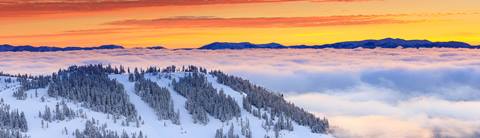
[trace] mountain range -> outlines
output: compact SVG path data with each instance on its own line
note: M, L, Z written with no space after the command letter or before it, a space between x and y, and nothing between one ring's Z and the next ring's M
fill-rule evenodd
M46 52L65 51L84 50L89 50L108 49L121 49L125 48L123 46L115 45L104 45L93 47L63 47L45 46L41 46L37 47L28 45L21 46L17 46L5 44L1 45L0 46L0 52L8 52L6 51L15 52L27 51L32 52Z
M346 49L365 48L369 49L378 48L460 48L479 49L479 46L473 46L469 44L462 42L451 41L449 42L433 42L426 40L409 40L389 38L384 38L386 39L374 40L350 41L319 45L299 45L287 46L276 43L259 44L255 44L247 42L234 43L222 42L216 42L200 47L199 49L215 50L226 49L288 49L286 48L295 49L321 49L325 48L342 49Z
M244 49L322 49L326 48L339 49L349 49L364 48L368 49L381 48L457 48L476 49L480 49L480 46L471 45L467 43L455 41L441 42L434 42L426 40L409 40L394 38L384 38L386 39L372 40L352 41L348 41L329 44L315 45L293 45L289 46L276 43L256 44L248 42L215 42L202 46L198 48L186 48L174 49L177 50L191 50L195 49L212 50L216 50L231 49L235 50ZM17 46L5 44L0 46L0 52L19 52L21 51L38 52L71 51L76 50L87 50L110 49L122 49L125 47L118 45L103 45L95 47L69 47L41 46L37 47L28 45L22 46ZM167 49L162 46L152 46L151 47L147 47L144 49Z

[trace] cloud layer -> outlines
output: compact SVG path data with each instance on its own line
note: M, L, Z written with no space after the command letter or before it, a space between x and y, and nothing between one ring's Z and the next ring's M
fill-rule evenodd
M107 23L107 25L128 26L141 26L146 27L169 28L192 28L197 27L201 28L208 27L229 27L260 28L290 27L311 27L328 26L351 25L383 24L407 23L418 22L420 21L396 19L393 17L401 15L352 15L350 16L334 16L312 17L269 17L247 18L229 18L207 17L180 17L139 20L136 19L132 20L124 20Z
M29 15L58 13L67 12L90 11L103 11L123 9L132 8L144 7L163 6L175 6L198 5L226 4L262 3L285 2L305 1L316 2L347 2L368 1L370 0L99 0L32 0L0 0L0 15L8 15L13 13L16 15Z
M125 49L119 50L79 51L38 53L22 52L15 53L11 52L0 53L0 70L9 73L24 73L45 74L50 73L74 64L94 64L98 63L136 67L179 65L197 65L206 67L210 69L219 69L246 78L275 91L284 93L289 100L320 116L327 116L334 127L334 135L341 137L430 137L439 136L462 137L472 137L479 136L480 122L480 112L476 109L480 108L480 85L480 57L479 50L463 49L347 49L340 50L330 49L320 49L246 50L205 51L201 50L159 50Z

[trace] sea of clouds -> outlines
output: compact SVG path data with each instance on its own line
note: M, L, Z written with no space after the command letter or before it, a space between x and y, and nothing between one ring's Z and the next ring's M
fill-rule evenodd
M203 50L163 50L125 49L123 50L111 50L52 52L35 53L31 52L6 52L0 53L0 72L13 73L48 74L71 65L94 64L100 64L123 65L129 67L142 67L155 66L164 67L170 65L196 65L205 67L209 69L218 69L234 75L243 77L277 92L283 93L288 100L316 114L320 117L327 116L333 129L333 135L341 137L480 137L480 67L480 50L464 49L321 49L293 49L271 50L266 49L244 50L221 50L217 51Z

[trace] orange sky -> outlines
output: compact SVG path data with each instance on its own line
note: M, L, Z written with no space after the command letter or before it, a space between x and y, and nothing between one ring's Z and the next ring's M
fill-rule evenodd
M476 45L480 44L480 0L474 0L248 0L213 0L207 1L191 0L62 0L0 0L0 43L20 45L89 46L105 44L117 44L129 47L136 47L162 45L169 48L198 47L202 45L217 41L239 42L246 41L257 43L263 43L276 42L288 45L303 44L320 44L351 40L374 39L389 37L412 39L426 39L434 41L462 41Z

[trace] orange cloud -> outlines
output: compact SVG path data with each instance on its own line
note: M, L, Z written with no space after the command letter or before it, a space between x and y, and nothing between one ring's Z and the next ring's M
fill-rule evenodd
M301 1L320 2L346 2L367 1L371 0L104 0L100 1L96 0L0 0L0 15L5 16L33 15L38 14L61 13L67 12L82 11L104 11L120 9L142 7L165 6L173 6L196 5L226 4L258 3L285 2Z
M154 30L165 29L163 30L178 28L176 29L193 28L278 28L307 27L341 26L363 25L378 24L401 24L419 22L423 20L402 20L397 17L406 17L411 15L405 14L398 14L396 15L360 15L338 16L301 17L265 17L243 18L223 18L207 16L183 16L167 18L149 19L140 19L122 20L104 23L104 26L100 28L73 30L67 30L62 32L56 33L25 35L0 35L0 38L8 38L13 39L17 38L48 37L84 36L112 34L122 34L141 31L142 30Z
M401 15L353 15L349 16L333 16L311 17L268 17L248 18L223 18L204 16L186 16L167 18L152 19L140 20L136 19L116 21L108 23L105 25L128 26L146 27L165 28L188 28L221 27L236 27L259 28L270 28L293 27L311 27L328 26L351 25L381 24L405 23L418 22L413 20L404 20L393 18L396 16L403 16Z

